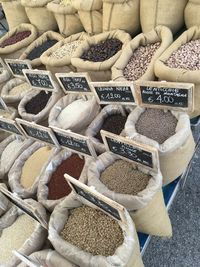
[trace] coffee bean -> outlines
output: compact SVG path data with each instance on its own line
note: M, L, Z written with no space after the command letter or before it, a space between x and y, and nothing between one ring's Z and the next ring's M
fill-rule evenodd
M42 91L39 93L28 102L25 107L26 112L32 114L37 114L43 110L46 106L49 100L52 95L52 93L50 92L46 93L45 91Z
M27 59L32 60L38 58L47 50L59 41L55 40L49 40L51 39L48 40L40 45L36 47L27 55Z
M31 35L31 31L21 31L23 32L19 32L15 34L3 41L0 45L1 48L3 48L9 45L12 45L30 36Z

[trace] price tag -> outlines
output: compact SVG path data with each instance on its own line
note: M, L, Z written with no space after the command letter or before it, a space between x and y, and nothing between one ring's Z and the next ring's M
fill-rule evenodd
M156 148L146 145L137 142L124 137L119 136L103 130L101 130L101 132L102 138L106 147L106 150L118 155L119 156L123 159L125 159L131 162L135 162L137 164L147 168L154 171L158 172L159 168L159 160L158 151Z
M5 59L5 61L9 69L14 77L24 77L23 70L30 69L32 69L31 64L30 65L29 61L25 60L11 59Z
M9 110L6 104L0 96L0 109L5 111L8 112L9 112Z
M192 112L194 108L194 96L193 92L194 88L194 84L188 83L183 83L161 82L147 82L139 81L134 83L134 85L136 92L138 104L143 107L163 108L174 110L184 111L188 111Z
M61 73L57 73L55 74L57 78L59 83L65 94L71 93L88 94L92 94L92 92L90 86L91 79L87 73L65 73L67 74Z
M96 207L115 219L115 220L120 221L126 224L125 215L124 216L125 209L123 206L108 198L96 191L97 190L92 189L86 185L75 179L67 174L64 175L64 176L74 192L80 196L96 206Z
M56 127L52 127L54 134L58 142L61 147L66 148L74 152L77 152L82 155L85 156L97 157L95 150L89 139L89 138L79 134L74 133L70 131L63 130Z
M52 130L50 128L33 123L20 119L17 118L16 120L19 126L20 126L26 137L27 138L31 138L35 140L45 142L51 145L55 145L55 146L59 147L59 145L54 135Z
M21 253L15 250L14 249L13 254L19 258L22 262L26 264L30 267L44 267L46 266L41 266L41 265L36 263L29 257L24 254Z
M4 118L0 118L0 130L1 130L12 133L20 135L24 135L19 126L18 126L16 122L10 119Z
M131 82L92 82L91 84L91 88L96 97L99 104L112 104L131 105L136 105L134 96L134 92L133 83Z

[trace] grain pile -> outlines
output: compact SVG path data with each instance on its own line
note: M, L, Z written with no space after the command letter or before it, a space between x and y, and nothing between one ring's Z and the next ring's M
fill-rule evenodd
M61 59L66 56L71 57L72 57L76 50L82 43L84 41L80 40L78 40L68 43L65 44L52 53L50 57L52 58Z
M28 37L31 35L31 31L21 31L23 32L19 32L13 35L5 40L0 44L0 48L3 48L7 46L15 44Z
M23 83L22 83L14 87L9 91L9 95L16 96L16 95L20 95L20 94L30 90L31 89L31 85L30 87L29 83L25 82Z
M32 60L38 58L47 50L58 42L59 41L55 40L48 39L40 45L36 47L27 55L27 59Z
M25 105L25 109L27 113L34 114L36 115L37 114L43 110L46 106L48 102L52 95L52 92L48 92L46 93L45 91L41 91L35 96Z

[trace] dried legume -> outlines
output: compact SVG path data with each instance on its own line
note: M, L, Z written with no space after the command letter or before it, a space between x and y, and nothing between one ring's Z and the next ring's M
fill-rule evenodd
M9 45L12 45L30 36L31 32L32 31L21 31L23 32L19 32L15 34L3 41L0 45L1 48L3 48Z
M32 60L38 58L47 50L59 41L55 40L47 39L49 40L47 40L40 45L36 47L27 55L27 59Z
M80 46L83 41L82 40L79 40L75 41L68 43L65 44L52 53L50 57L58 59L61 59L66 56L72 57L74 53L78 47L79 46Z
M16 95L20 95L20 94L30 90L31 88L31 86L26 82L22 83L21 84L14 87L9 91L9 95L13 95L12 96Z
M47 92L44 91L42 91L35 96L26 104L25 109L27 113L33 114L37 114L43 110L46 106L48 102L52 95L52 92L45 93Z

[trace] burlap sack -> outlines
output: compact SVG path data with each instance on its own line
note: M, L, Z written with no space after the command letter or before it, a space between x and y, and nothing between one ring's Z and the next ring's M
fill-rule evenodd
M140 3L140 15L142 30L144 33L148 32L153 29L158 25L162 25L166 26L170 28L174 34L180 30L184 25L184 10L188 0L141 0Z
M0 44L7 39L15 34L19 32L26 31L31 31L31 32L30 36L12 45L9 45L3 48L0 47L0 55L3 60L5 58L18 59L20 55L21 55L28 45L29 45L36 39L38 34L36 29L33 25L29 24L20 24L20 25L12 29L7 33L0 39Z
M42 169L40 173L36 178L34 184L29 188L24 188L20 183L21 176L22 172L22 169L25 163L31 155L39 149L43 147L47 146L47 144L40 142L34 142L31 146L22 153L14 163L8 174L8 178L10 187L12 191L13 192L17 193L21 198L27 198L32 197L32 198L36 197L39 180L42 172ZM51 158L55 156L59 151L59 149L57 148L53 148L51 154L49 158ZM43 169L45 166L44 164Z
M160 169L163 177L163 185L166 185L170 183L182 174L186 169L193 155L195 147L195 143L193 137L190 126L190 121L188 116L186 113L180 112L171 111L173 115L177 118L178 122L176 128L176 133L168 139L162 144L160 144L153 140L141 135L136 132L135 125L138 120L140 116L145 110L144 108L138 107L129 115L125 127L125 132L127 136L134 140L141 142L141 143L156 146L159 152Z
M27 47L27 48L20 57L19 59L24 60L28 60L27 57L33 49L41 45L48 40L57 40L58 42L64 38L59 34L59 33L51 31L48 31L43 34ZM32 60L29 60L32 66L33 67L37 67L42 65L40 58L36 58Z
M9 108L9 112L1 111L0 109L0 116L4 116L2 117L10 119L15 119L17 117L18 113L16 109L12 107L7 107ZM7 138L10 134L9 132L4 131L0 130L0 142Z
M1 0L2 5L5 15L8 25L10 30L23 23L29 23L29 20L26 14L25 9L21 4L21 1L19 0L9 1Z
M186 6L184 13L185 23L187 28L189 29L191 27L196 26L200 26L200 20L199 16L200 8L200 1L198 0L189 0Z
M157 26L157 27L148 33L144 34L142 33L137 36L131 41L128 43L126 47L122 50L122 54L121 55L112 68L112 79L114 80L121 81L125 81L126 79L123 74L124 69L127 65L130 59L133 55L136 49L141 46L145 46L148 44L153 44L157 42L161 42L160 46L153 56L149 65L145 73L141 76L139 80L142 80L151 81L155 80L154 67L155 62L159 57L170 45L173 41L173 37L171 32L167 27L163 26Z
M90 0L86 1L78 0L73 0L72 4L75 9L78 10L78 14L82 24L86 32L92 35L97 34L102 32L102 0Z
M132 35L134 35L138 33L140 29L140 1L138 0L103 0L103 31L108 31L120 29L125 31Z
M120 157L110 152L106 152L98 157L98 159L93 161L90 165L88 169L88 186L94 186L97 191L119 203L125 207L129 211L132 218L135 224L137 231L147 234L151 235L160 236L164 236L168 237L172 236L172 229L170 220L166 209L162 192L162 177L161 173L155 174L155 172L149 171L146 168L140 167L137 168L144 173L148 174L152 176L147 187L136 195L120 194L110 190L100 181L100 177L102 172L116 161L120 159Z
M4 70L0 73L0 93L3 87L10 78L11 77L11 73L6 69L2 69Z
M1 231L6 228L13 224L16 219L18 215L18 208L14 205L9 202L8 206L7 207L6 211L0 218L0 237L1 235Z
M49 113L52 108L55 104L61 97L63 94L61 90L56 91L58 92L53 92L47 104L43 110L37 114L35 114L27 113L25 108L27 103L34 97L41 92L38 90L32 90L26 94L25 95L20 102L18 106L18 111L20 116L25 120L37 123L41 123L46 124L46 121L49 115Z
M48 210L51 212L55 209L54 208L66 198L71 198L72 193L71 193L67 196L60 199L54 200L49 200L48 197L49 192L48 185L48 184L51 179L52 175L56 170L62 163L64 161L68 158L72 156L73 153L68 150L62 150L62 151L49 160L40 177L37 193L37 197L38 201L39 202ZM88 156L88 158L85 157L85 164L79 179L80 182L86 183L87 177L87 170L91 160Z
M81 32L73 35L59 42L45 52L44 52L40 58L42 63L45 65L47 70L51 71L52 74L59 73L67 73L72 71L74 72L77 70L76 69L71 63L71 57L67 55L62 57L61 59L56 59L55 57L51 57L52 53L56 51L56 50L60 48L64 45L71 42L81 40L85 40L88 36L85 32Z
M21 0L21 3L25 8L26 13L31 24L35 26L38 30L40 34L41 34L47 31L51 30L53 31L58 29L57 24L53 14L47 8L47 4L53 0Z
M194 111L190 113L189 114L191 118L195 117L199 115L200 115L200 70L191 71L189 70L181 69L177 69L168 67L165 63L169 59L173 52L177 51L181 46L193 40L198 40L200 37L200 27L193 27L183 33L178 39L174 41L170 47L165 51L155 63L155 74L160 80L164 80L172 82L180 82L193 83L195 84L194 93Z
M59 28L59 32L63 35L67 37L73 34L75 34L83 31L83 27L78 15L77 10L70 4L67 5L61 4L61 0L55 0L47 4L47 9L53 13L57 22Z
M99 112L100 111L100 107L93 96L88 96L88 100L92 102L90 106L89 105L86 111L84 111L80 110L81 114L80 118L75 121L74 120L72 125L73 125L70 129L71 131L79 133L83 131L91 122ZM50 112L49 117L49 125L52 126L63 129L68 130L65 126L65 123L60 123L62 122L57 120L62 111L69 105L73 102L82 98L80 95L76 94L68 94L61 98L53 107Z
M0 219L1 221L1 217L9 208L9 201L0 191ZM0 187L5 187L3 188L7 189L7 187L4 183L0 183Z
M67 220L69 215L69 211L74 208L82 206L83 204L91 207L96 208L94 205L78 196L76 196L73 200L69 200L65 199L55 208L50 218L49 227L49 232L48 239L50 240L54 247L61 255L75 264L82 267L97 267L95 266L102 267L120 266L129 267L144 267L140 254L139 249L139 244L138 239L133 222L129 216L128 212L125 212L125 216L127 225L126 227L119 222L124 234L124 241L122 245L118 247L114 255L108 257L104 257L100 255L94 256L63 240L59 235L63 228Z
M71 60L73 66L75 66L79 72L88 72L92 81L107 81L111 80L111 69L112 67L120 56L122 52L122 50L118 51L114 56L102 62L94 62L81 59L81 57L84 51L88 50L91 45L97 44L102 41L105 41L106 39L115 38L120 40L123 44L122 49L124 48L131 39L130 35L120 30L115 30L117 31L105 32L100 34L89 38L83 42L83 44L77 49L75 54L74 55Z

